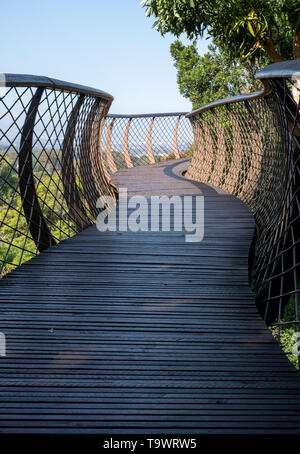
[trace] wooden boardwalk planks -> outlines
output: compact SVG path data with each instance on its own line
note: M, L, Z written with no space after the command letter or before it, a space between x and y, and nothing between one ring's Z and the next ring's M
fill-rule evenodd
M205 195L205 235L202 243L185 243L184 232L114 232L100 233L93 227L41 254L5 277L0 283L0 330L7 335L7 357L0 357L0 432L5 433L197 433L211 434L230 433L300 433L300 376L283 354L259 315L248 282L248 252L254 228L253 218L246 206L233 196L207 185L186 180L181 174L188 162L180 160L121 171L113 177L118 187L127 187L130 195Z

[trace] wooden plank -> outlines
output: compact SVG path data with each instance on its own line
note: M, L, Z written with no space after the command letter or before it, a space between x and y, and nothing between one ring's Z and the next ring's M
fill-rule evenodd
M202 243L185 243L184 232L114 232L100 233L92 227L46 251L4 277L0 286L0 330L7 335L7 357L0 357L0 433L132 433L170 433L227 434L298 433L300 428L300 376L284 355L259 315L248 282L248 252L255 223L247 207L236 198L211 186L186 180L180 175L187 165L186 159L119 171L112 177L117 185L128 188L129 195L205 195L205 235Z

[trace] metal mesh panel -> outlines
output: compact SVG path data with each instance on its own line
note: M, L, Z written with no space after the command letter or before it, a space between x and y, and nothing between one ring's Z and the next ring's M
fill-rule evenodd
M151 164L169 159L173 159L190 156L194 139L190 121L185 117L185 113L175 113L173 114L157 114L135 115L131 116L127 115L108 115L103 122L101 141L101 147L103 154L103 159L108 173L113 173L120 169L143 165Z
M256 294L258 307L265 320L269 324L288 354L293 343L292 334L299 331L299 278L298 274L299 252L299 153L300 145L299 90L294 81L287 79L276 79L265 82L266 88L263 93L213 104L197 111L191 117L195 139L195 152L186 176L221 187L238 197L247 204L254 214L257 226L250 261L251 285Z
M97 215L96 200L102 194L114 194L113 189L105 177L99 151L99 139L101 119L107 112L110 103L108 99L75 91L49 88L42 86L10 86L0 98L0 231L1 238L0 251L0 270L1 274L29 259L45 248L73 235L94 222Z

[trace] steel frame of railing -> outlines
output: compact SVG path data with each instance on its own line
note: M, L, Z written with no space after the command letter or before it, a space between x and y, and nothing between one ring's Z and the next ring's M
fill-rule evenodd
M130 168L135 166L153 164L168 159L177 159L188 156L193 143L193 134L190 122L186 117L187 112L177 112L175 113L154 113L133 115L123 114L108 114L103 121L102 127L101 146L106 170L108 174L112 174L123 168Z
M5 74L5 91L0 98L0 118L1 122L0 137L0 212L1 252L0 269L2 273L30 258L45 249L93 224L99 211L95 203L101 194L116 196L115 189L106 177L99 147L99 135L101 131L101 120L106 115L113 100L112 96L102 91L79 85L39 76Z
M220 100L188 114L188 118L192 121L195 139L195 151L186 177L218 186L235 195L247 204L254 214L256 222L256 231L249 257L249 271L251 285L256 295L257 306L267 324L273 326L273 333L280 339L283 332L287 327L298 333L300 328L299 311L299 283L300 201L299 192L300 156L300 129L299 96L300 60L270 65L255 76L264 83L264 90L253 94Z

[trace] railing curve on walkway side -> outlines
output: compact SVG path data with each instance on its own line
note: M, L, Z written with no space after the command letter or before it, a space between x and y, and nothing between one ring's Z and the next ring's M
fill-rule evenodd
M156 113L133 115L110 114L106 116L102 123L101 146L106 172L112 174L121 169L150 164L171 159L177 159L189 156L193 147L194 138L190 121L186 117L187 112L177 112L175 113Z
M5 86L0 97L0 233L1 237L0 256L0 272L2 273L30 258L46 248L82 230L94 222L98 212L96 201L101 194L115 196L115 190L106 178L99 147L101 130L101 120L107 113L113 99L111 95L104 92L83 86L38 76L6 74Z
M257 227L249 262L251 284L256 294L258 307L266 322L273 325L273 331L279 338L289 330L289 334L300 331L299 308L299 247L300 233L299 217L300 207L299 184L300 164L299 160L300 138L299 89L300 60L270 65L255 76L263 82L264 90L256 93L218 101L197 110L187 116L192 122L195 139L195 151L187 173L187 177L223 188L246 203L254 214Z

